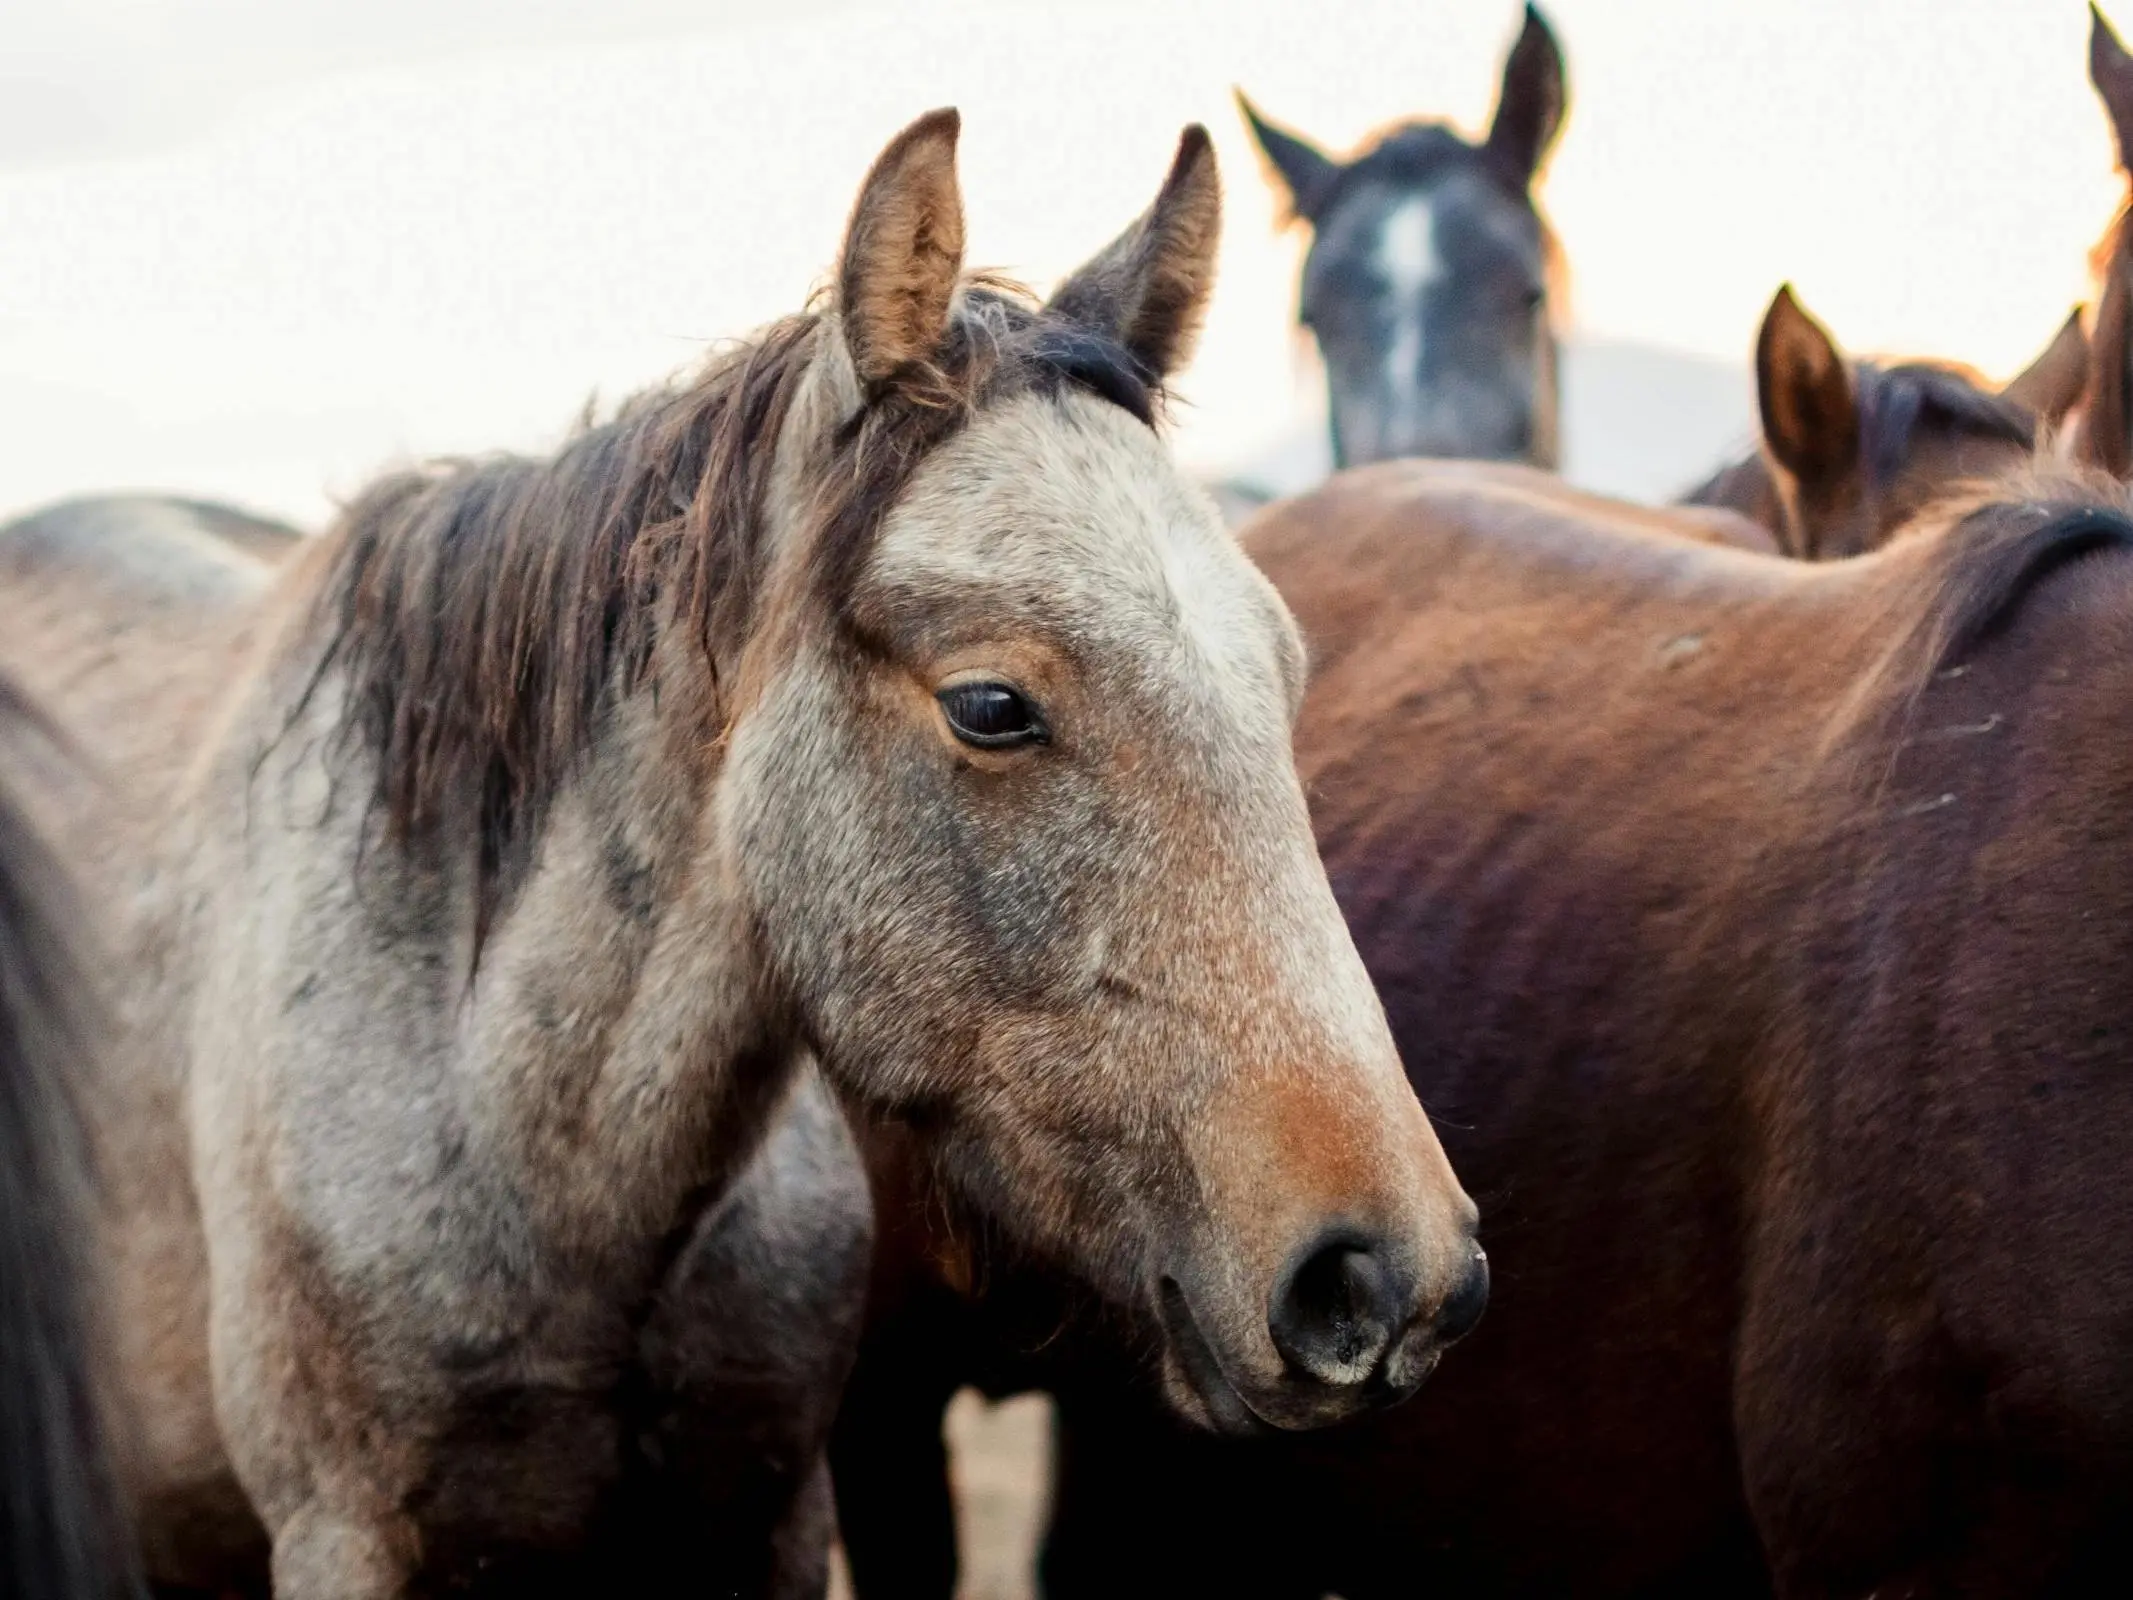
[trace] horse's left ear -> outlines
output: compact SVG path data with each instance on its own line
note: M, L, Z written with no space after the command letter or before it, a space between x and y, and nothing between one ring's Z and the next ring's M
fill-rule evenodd
M1155 380L1169 376L1188 360L1213 286L1220 229L1220 186L1211 139L1203 126L1195 123L1184 130L1171 170L1151 207L1115 241L1064 281L1047 306L1053 314L1116 339Z
M2081 326L2081 308L2075 307L2045 350L2000 393L2036 415L2040 424L2057 424L2078 403L2087 381L2089 366L2089 341Z
M838 271L838 307L853 368L863 388L879 386L905 369L932 361L943 342L960 273L964 242L964 222L954 160L961 119L950 107L929 113L902 130L877 159L854 206Z
M1538 8L1527 4L1522 30L1506 61L1497 107L1483 148L1500 169L1523 187L1531 184L1560 132L1568 105L1563 58L1551 29Z
M2092 3L2089 75L2112 121L2120 167L2133 175L2133 59L2100 9Z
M1789 283L1778 289L1759 331L1756 353L1758 400L1765 445L1774 461L1810 494L1827 492L1851 473L1858 459L1857 405L1849 367L1829 332L1800 306Z

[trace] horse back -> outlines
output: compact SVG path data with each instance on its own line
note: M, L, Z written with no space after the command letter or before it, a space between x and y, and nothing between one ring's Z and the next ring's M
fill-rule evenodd
M248 642L251 624L275 576L273 566L247 551L279 526L222 508L146 496L118 496L65 502L0 527L0 603L8 622L0 632L0 660L50 709L108 776L145 798L172 781L198 747L200 729Z

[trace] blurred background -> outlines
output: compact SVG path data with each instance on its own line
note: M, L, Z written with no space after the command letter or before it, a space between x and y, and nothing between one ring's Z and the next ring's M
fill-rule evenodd
M1385 121L1421 113L1484 126L1519 10L1508 0L1139 0L1134 4L844 3L810 0L73 0L6 9L0 50L0 514L74 490L155 487L215 494L314 524L381 466L419 454L552 444L593 396L611 400L698 357L708 344L796 306L830 263L856 183L883 140L922 108L960 104L972 258L1045 286L1119 229L1151 196L1184 121L1214 129L1231 196L1222 283L1202 356L1182 384L1180 446L1196 468L1281 483L1315 472L1323 399L1311 356L1291 330L1300 237L1276 232L1273 201L1229 97L1242 84L1269 114L1339 151ZM1541 194L1571 260L1567 470L1586 484L1645 496L1672 494L1750 434L1745 357L1768 296L1786 276L1850 349L1962 358L2001 378L2025 364L2087 287L2087 255L2119 196L2106 121L2085 80L2086 9L2074 0L1555 0L1547 9L1569 62L1571 119Z

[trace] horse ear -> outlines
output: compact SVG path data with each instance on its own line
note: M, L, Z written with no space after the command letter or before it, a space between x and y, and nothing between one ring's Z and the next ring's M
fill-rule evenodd
M1196 338L1213 284L1220 227L1220 186L1211 139L1205 127L1195 123L1184 130L1171 169L1151 207L1115 241L1067 279L1050 300L1049 309L1061 317L1112 336L1152 375L1163 378L1184 364Z
M2045 350L2001 391L2003 396L2035 414L2041 424L2056 424L2073 408L2080 398L2087 381L2089 365L2089 342L2081 326L2081 308L2075 307Z
M1486 153L1520 186L1530 185L1559 134L1568 105L1563 59L1553 32L1538 8L1528 3L1521 32L1506 61L1497 107L1484 146Z
M2111 119L2121 168L2133 174L2133 58L2099 8L2091 3L2090 79L2103 101Z
M2121 479L2133 476L2133 280L2133 260L2128 257L2129 242L2122 231L2113 244L2111 259L2096 304L2094 332L2089 345L2089 367L2072 449L2076 459Z
M871 389L912 364L927 362L938 352L945 337L951 303L959 281L964 247L964 220L954 164L960 113L951 107L926 113L897 135L876 160L861 189L848 226L838 274L838 301L847 348L862 387Z
M1249 128L1285 194L1290 215L1315 224L1319 219L1319 211L1342 167L1304 138L1264 118L1239 88L1233 94Z
M1773 460L1804 487L1819 488L1834 484L1854 468L1858 452L1856 401L1848 365L1827 330L1800 306L1788 283L1779 289L1761 325L1756 352L1758 399L1765 442Z

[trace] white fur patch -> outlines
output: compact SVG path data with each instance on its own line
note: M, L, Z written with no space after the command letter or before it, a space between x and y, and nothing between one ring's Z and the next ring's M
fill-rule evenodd
M1386 390L1396 408L1411 406L1424 347L1423 299L1427 289L1444 275L1444 264L1436 244L1434 209L1428 196L1418 195L1399 204L1385 215L1375 251L1376 265L1388 288L1395 308L1395 320L1386 353Z

